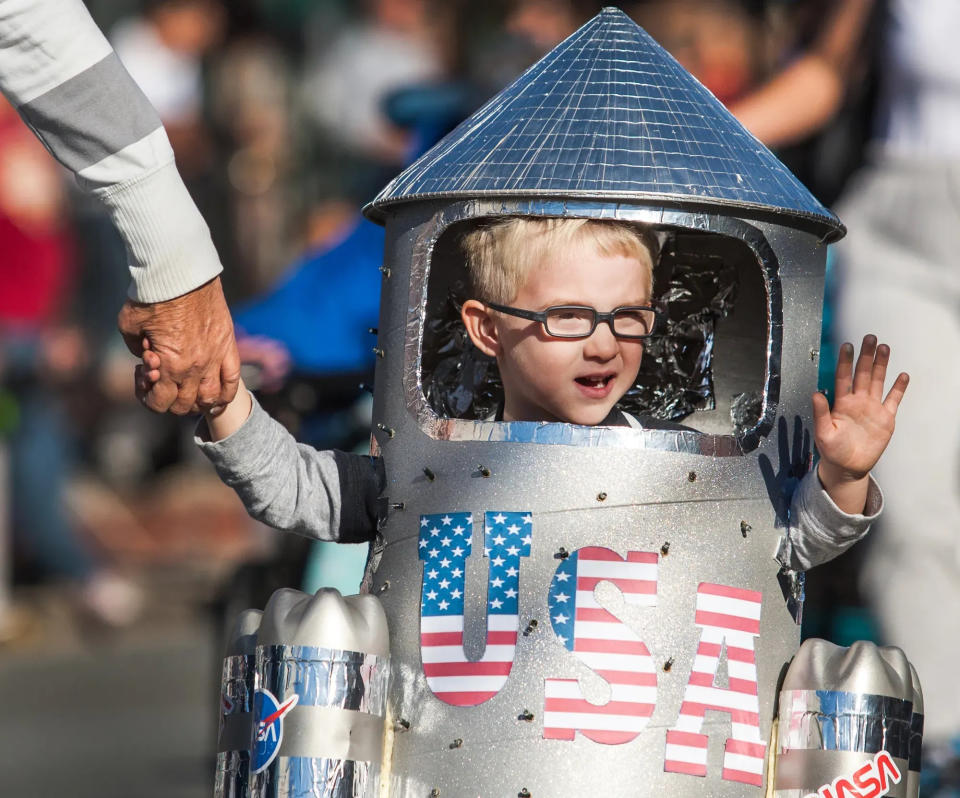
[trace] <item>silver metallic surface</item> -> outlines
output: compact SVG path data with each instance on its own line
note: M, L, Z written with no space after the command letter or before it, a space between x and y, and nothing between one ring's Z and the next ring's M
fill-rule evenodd
M754 750L771 738L778 682L799 644L799 630L779 582L776 554L790 482L806 455L792 445L791 427L810 429L810 402L818 370L808 353L819 346L826 240L843 228L782 166L620 12L609 9L532 69L385 189L366 213L387 225L374 406L374 441L387 466L382 523L365 582L382 601L390 624L389 734L384 750L383 797L531 795L552 798L587 795L739 798L763 794L762 766L753 785L724 772L726 740L757 723ZM646 223L662 231L694 231L735 238L749 249L765 289L755 345L763 354L761 419L735 435L439 418L426 403L422 390L423 334L432 271L461 265L434 261L437 241L454 222L503 215L604 218ZM621 558L634 551L656 561L656 599L639 604L603 580L585 598L620 621L623 639L640 639L654 665L644 672L644 694L652 708L631 738L598 743L578 732L570 739L544 736L545 681L572 680L584 701L600 706L611 701L612 687L559 639L549 592L563 555L586 547L605 547ZM426 569L418 553L421 517L455 512L473 515L472 555L463 559L463 643L456 655L474 662L486 656L488 603L495 557L485 557L484 514L499 511L531 515L529 552L518 565L516 648L491 643L512 656L508 675L487 698L441 701L427 683L423 661L420 618ZM732 659L719 643L713 684L693 686L733 692L756 679L758 709L734 724L728 711L706 710L699 728L687 728L697 701L685 699L692 672L702 676L708 655L697 652L710 623L698 624L698 588L706 583L749 593L760 607L757 633L743 631ZM705 776L665 770L667 731L706 740Z
M822 640L812 639L804 642L785 676L779 700L778 746L776 788L779 798L801 798L838 778L849 777L881 751L889 752L904 779L890 791L892 795L916 796L906 776L913 742L914 692L912 668L901 650L860 641L847 649Z
M780 693L780 745L784 751L802 749L861 752L872 754L884 749L899 759L908 759L911 733L912 702L887 696L827 690L785 690Z
M609 798L650 795L730 797L760 794L761 788L722 779L723 748L731 728L729 714L708 712L702 729L709 737L707 777L664 772L665 733L676 725L701 633L694 620L698 584L712 582L762 592L760 634L756 641L761 740L769 739L778 679L799 645L799 632L778 581L779 566L774 557L782 531L779 505L771 499L804 453L793 450L777 419L810 427L809 396L816 384L816 367L808 352L818 346L825 248L813 233L775 224L707 213L594 202L478 199L445 205L433 202L398 206L388 221L379 341L386 354L377 364L374 421L392 429L393 435L375 432L388 477L384 507L404 505L385 514L381 555L370 578L384 605L391 628L390 717L408 722L385 751L385 795L396 798L430 795L515 795L525 786L534 797L601 794ZM704 230L742 237L756 254L767 292L765 388L761 421L741 436L593 428L559 424L477 422L438 418L425 403L419 385L421 337L433 243L446 226L457 220L502 213L627 219L680 229ZM421 661L419 619L423 565L418 558L419 515L469 510L477 519L501 509L533 514L532 554L520 563L519 629L537 619L536 630L518 637L513 665L505 685L493 698L471 708L450 706L437 699L427 685ZM629 551L657 552L669 541L668 554L660 557L656 607L630 606L610 583L597 587L598 600L640 636L657 664L673 659L670 671L657 671L656 706L647 726L631 743L604 746L578 734L573 741L543 739L544 683L547 678L578 678L585 699L601 705L609 700L609 686L562 646L551 630L547 598L560 547L604 546L622 555ZM471 660L484 651L488 560L482 556L482 524L474 523L473 554L466 562L464 650Z
M721 103L622 11L608 7L548 54L385 187L364 211L379 222L399 204L416 200L522 196L592 198L610 202L695 203L715 211L772 211L808 224L822 236L840 236L844 230L838 219L817 201L766 147L749 134Z
M471 440L659 449L718 457L737 456L756 447L759 435L767 433L774 422L774 411L780 388L780 365L783 348L783 306L779 280L780 263L763 234L763 227L727 217L650 208L637 208L622 204L609 206L593 202L571 201L476 201L457 202L445 207L430 205L419 208L418 218L432 207L439 209L419 226L409 254L410 289L404 349L405 367L401 376L409 409L420 419L422 429L435 438L457 441ZM450 225L467 219L512 215L544 215L611 219L655 225L659 228L710 230L742 240L755 257L764 280L767 297L767 363L760 419L750 428L739 432L736 436L661 430L637 431L625 428L566 425L531 422L498 422L439 418L424 396L422 376L423 341L432 255L438 239ZM812 242L814 246L808 257L822 260L826 249ZM391 282L397 279L395 268L391 266ZM806 331L820 338L818 329ZM381 343L385 340L381 324Z
M262 612L250 609L239 614L230 630L222 670L217 757L214 798L244 798L247 794L249 779L250 747L253 733L252 709L255 686L255 662L256 636L261 622Z
M913 700L913 712L911 720L911 726L907 780L907 798L916 798L919 794L919 785L921 769L923 728L924 724L924 705L922 689L919 677L912 663L910 669Z
M356 798L378 795L389 672L389 644L385 617L377 599L371 595L343 597L334 589L323 589L313 596L287 589L276 592L268 602L260 630L256 659L258 689L268 691L282 706L292 699L296 702L284 713L275 755L266 768L251 777L251 797L290 798L305 796Z

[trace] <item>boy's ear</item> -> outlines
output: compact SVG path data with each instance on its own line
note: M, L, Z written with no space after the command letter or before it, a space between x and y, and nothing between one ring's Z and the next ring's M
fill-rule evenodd
M482 302L470 298L463 303L461 311L461 318L469 336L474 345L482 352L491 357L497 357L500 352L500 343L497 329L490 311Z

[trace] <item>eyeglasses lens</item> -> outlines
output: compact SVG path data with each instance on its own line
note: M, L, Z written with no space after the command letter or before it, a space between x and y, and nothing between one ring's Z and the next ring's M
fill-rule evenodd
M547 310L546 325L548 334L563 336L589 335L593 328L594 322L594 311L588 308L556 307Z
M615 334L627 336L642 336L649 335L653 330L655 319L654 311L643 309L625 309L617 312L614 317Z

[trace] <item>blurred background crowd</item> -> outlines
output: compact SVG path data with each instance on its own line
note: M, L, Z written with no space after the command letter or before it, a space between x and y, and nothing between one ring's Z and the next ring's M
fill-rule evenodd
M176 154L177 166L208 223L225 269L221 278L237 322L245 378L267 407L302 439L323 447L362 448L368 439L370 397L360 386L371 383L383 234L358 212L394 174L603 7L604 3L567 0L89 0L86 5L163 120ZM355 592L364 552L328 550L258 528L191 446L195 420L149 414L133 400L132 361L114 327L129 281L124 247L104 211L74 186L5 102L0 101L0 486L0 660L39 645L50 623L82 649L111 629L111 639L171 615L170 603L182 605L182 615L213 619L214 628L237 609L260 605L281 584L309 590L328 583ZM869 161L882 95L888 4L863 0L645 0L621 6L757 133L825 204L833 205L850 189L852 176ZM884 636L858 586L859 548L809 577L805 633L844 643ZM832 306L829 293L821 364L830 385ZM786 100L763 95L780 80Z

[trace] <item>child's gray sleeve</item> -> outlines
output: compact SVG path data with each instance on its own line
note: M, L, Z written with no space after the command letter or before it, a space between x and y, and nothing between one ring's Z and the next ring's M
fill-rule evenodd
M786 536L782 539L777 558L783 565L793 570L805 570L828 561L841 554L866 535L871 525L881 513L883 504L882 493L876 481L870 476L865 510L863 514L848 514L839 509L823 488L814 468L806 474L799 484L792 498L789 523Z
M235 490L251 516L274 528L324 540L344 542L362 542L372 540L376 531L376 502L385 482L380 458L329 450L321 451L297 442L281 424L269 416L254 399L250 417L231 436L216 442L205 440L206 422L201 420L195 441L214 466L221 479Z

